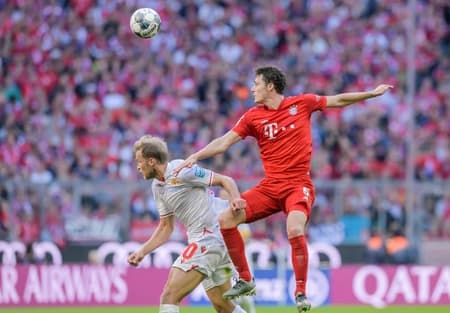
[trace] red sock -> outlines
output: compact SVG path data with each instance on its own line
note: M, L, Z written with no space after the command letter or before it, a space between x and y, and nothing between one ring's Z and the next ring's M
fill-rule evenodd
M307 244L305 236L302 235L288 239L291 246L291 258L295 275L296 281L296 287L295 296L299 293L306 295L306 286L308 266L308 253Z
M225 229L220 229L223 236L228 252L233 263L239 273L240 279L247 281L251 281L252 278L247 261L245 253L245 247L244 242L240 233L237 227Z

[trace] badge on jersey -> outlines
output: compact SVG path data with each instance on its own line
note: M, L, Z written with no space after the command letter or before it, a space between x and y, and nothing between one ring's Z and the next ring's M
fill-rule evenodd
M292 115L296 115L298 112L297 105L292 105L289 109L289 114Z
M196 166L194 171L194 175L197 177L203 178L205 175L206 174L205 169L204 169L200 167Z

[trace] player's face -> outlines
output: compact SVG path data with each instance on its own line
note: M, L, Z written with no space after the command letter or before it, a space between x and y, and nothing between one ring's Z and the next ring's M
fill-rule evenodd
M142 152L140 150L136 152L135 158L137 165L137 169L142 175L144 179L151 179L155 177L156 175L156 170L153 165L155 163L151 158L147 159L142 156Z
M253 86L251 90L254 97L255 104L256 103L263 103L267 96L268 91L267 89L267 85L264 81L262 75L257 75L255 78Z

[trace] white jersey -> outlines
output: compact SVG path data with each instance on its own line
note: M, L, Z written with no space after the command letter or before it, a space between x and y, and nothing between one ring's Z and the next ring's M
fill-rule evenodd
M218 214L228 206L228 201L214 197L214 195L207 187L211 186L214 173L210 170L195 165L190 168L185 168L180 171L176 177L172 173L174 168L183 162L183 160L174 160L169 162L164 177L165 182L154 179L152 185L153 194L160 216L163 217L173 215L187 227L188 242L190 243L211 236L222 239L219 229L218 222Z

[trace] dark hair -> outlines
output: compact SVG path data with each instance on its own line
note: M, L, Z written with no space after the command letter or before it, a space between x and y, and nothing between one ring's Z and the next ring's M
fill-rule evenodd
M262 75L263 80L266 84L273 83L274 85L275 91L279 94L283 94L284 90L286 86L286 78L284 73L279 69L275 67L269 67L260 67L256 69L256 76L261 75Z

